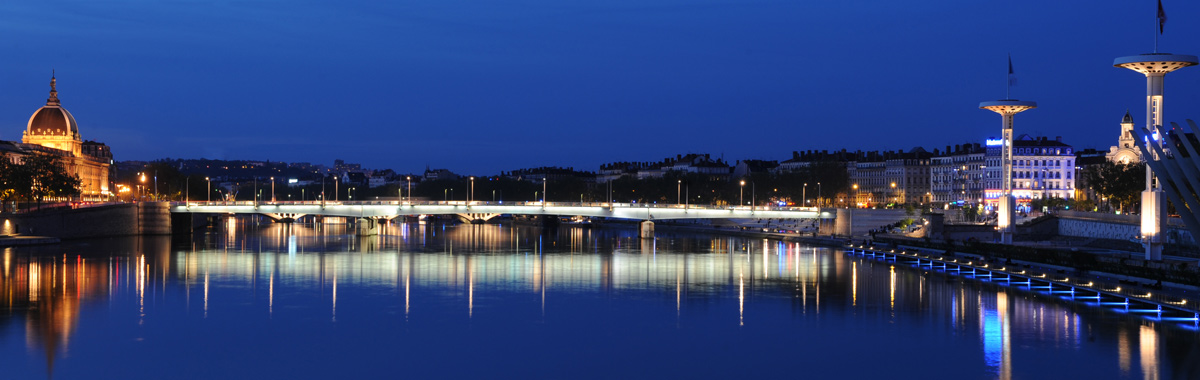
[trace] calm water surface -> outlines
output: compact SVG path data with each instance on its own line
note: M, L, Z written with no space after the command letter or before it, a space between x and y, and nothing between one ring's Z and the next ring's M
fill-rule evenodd
M656 241L642 241L631 230L562 228L555 231L512 225L386 225L383 237L354 237L341 225L260 224L232 219L192 239L157 237L74 242L58 246L4 249L0 272L0 378L388 378L505 377L569 378L728 377L1015 379L1200 378L1200 340L1194 326L1164 323L1020 290L847 256L838 250L769 240L662 233Z

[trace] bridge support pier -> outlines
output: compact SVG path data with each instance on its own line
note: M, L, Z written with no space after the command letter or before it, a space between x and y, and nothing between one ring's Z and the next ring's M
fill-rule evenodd
M654 221L646 220L639 223L639 237L643 239L654 239Z
M371 218L359 218L356 222L356 236L371 236L378 235L378 220Z

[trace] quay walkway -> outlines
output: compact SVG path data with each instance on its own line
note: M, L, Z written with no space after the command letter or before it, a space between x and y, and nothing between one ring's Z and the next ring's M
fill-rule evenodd
M847 245L845 249L846 254L911 266L998 284L1009 287L1037 292L1093 306L1098 306L1120 312L1142 315L1147 318L1160 321L1191 322L1190 326L1200 328L1200 301L1194 294L1184 295L1170 289L1146 289L1142 286L1103 281L1089 276L1079 277L1066 274L1054 269L1014 264L1002 264L902 249L881 248L864 245Z

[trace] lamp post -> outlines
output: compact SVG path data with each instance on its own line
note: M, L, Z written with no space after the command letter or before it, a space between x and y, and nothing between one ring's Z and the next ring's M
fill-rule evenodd
M271 199L272 203L276 202L276 196L275 189L274 176L270 177L271 183L271 194L272 198Z
M739 192L739 207L743 205L744 205L743 197L745 181L741 179L740 183Z
M677 180L677 202L676 204L682 203L680 200L681 189L682 185L682 180Z
M689 182L689 187L685 189L685 212L688 210L690 202L690 184Z
M803 183L802 194L802 207L807 207L807 200L806 195L807 183Z
M821 187L821 182L819 182L817 183L818 187L817 206L817 207L821 207L821 199L822 194Z
M472 200L473 202L474 186L474 182L475 178L472 175L470 178L470 184L468 197L467 201L469 205L470 204Z
M858 189L858 184L854 184L853 183L852 188L854 191L854 197L853 202L856 209L858 206L858 196L859 198Z
M207 182L207 192L206 190L207 196L207 202L211 202L211 191L212 193L211 185L211 181L209 177L204 177Z
M186 177L185 178L185 198L184 200L187 205L190 200L190 176Z
M411 206L411 176L406 176L406 181L408 189L408 202Z
M547 176L544 175L543 180L542 202L542 207L544 208L546 203L547 193L547 184L548 180Z
M140 180L142 184L139 189L139 198L141 198L142 193L144 193L143 189L145 189L145 185L144 184L146 180L146 177L144 171L143 173L139 173L140 175Z
M896 193L896 184L895 182L891 182L890 186L892 190L892 194L893 202L894 205L899 203Z

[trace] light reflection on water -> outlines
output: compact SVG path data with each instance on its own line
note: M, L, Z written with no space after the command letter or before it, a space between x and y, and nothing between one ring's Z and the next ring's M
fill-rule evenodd
M133 339L123 346L133 354L165 347L150 344L180 330L195 329L229 344L261 346L292 356L303 356L295 346L355 339L361 350L344 354L370 355L372 349L408 351L465 330L498 333L487 328L523 331L533 339L569 345L580 340L623 348L647 334L674 334L675 339L642 341L665 360L643 364L645 372L706 375L742 369L735 359L723 367L719 358L805 357L809 370L852 377L971 378L1030 378L1071 368L1070 377L1087 374L1103 377L1185 378L1196 373L1197 340L1195 332L1026 292L848 256L837 250L776 241L719 236L661 234L658 240L643 240L626 230L563 228L553 232L515 225L469 225L409 224L383 225L381 236L355 237L344 225L256 224L230 218L218 231L184 242L161 238L135 238L5 250L0 278L0 358L17 374L33 376L85 374L108 343ZM851 352L865 349L899 358L925 354L920 361L895 360L880 368L858 365ZM250 341L241 335L274 325L312 332ZM704 362L704 351L687 342L696 339L714 347L742 347ZM343 323L372 325L371 334L335 333ZM613 340L587 340L592 329L604 329ZM372 341L379 334L408 338L402 343ZM337 373L330 364L296 374ZM207 375L223 375L235 370L216 364ZM503 350L504 342L476 341L475 345ZM193 359L166 357L163 369ZM927 373L927 364L946 369L945 376ZM197 355L222 356L220 345ZM216 319L224 329L203 328ZM473 369L456 369L455 376L472 374ZM666 309L671 321L655 322ZM271 343L296 338L300 345ZM132 372L133 377L154 377L152 373ZM675 364L682 360L697 364L694 368ZM600 370L591 377L620 374ZM766 374L790 371L761 369Z

